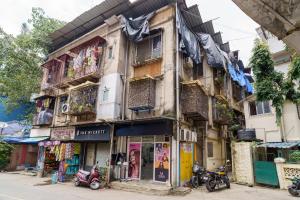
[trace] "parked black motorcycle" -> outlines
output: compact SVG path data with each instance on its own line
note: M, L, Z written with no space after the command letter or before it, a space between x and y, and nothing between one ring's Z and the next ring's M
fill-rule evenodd
M224 166L219 167L216 172L207 172L208 174L208 178L206 182L206 187L209 192L212 192L217 188L215 187L219 188L223 186L226 186L226 188L230 188L230 182L226 172L226 168L230 162L231 161L227 161L226 165Z
M194 162L196 163L194 164L192 169L193 175L191 179L191 186L194 188L196 188L205 183L207 179L206 171L203 167L202 168L198 162Z
M289 193L293 196L299 196L300 194L300 179L295 177L296 178L292 179L292 186L291 184L288 188Z

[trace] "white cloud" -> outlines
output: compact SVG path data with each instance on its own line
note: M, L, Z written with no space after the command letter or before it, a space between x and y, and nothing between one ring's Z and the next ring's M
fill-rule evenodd
M232 50L240 50L240 56L246 65L250 57L254 39L256 36L255 28L259 26L246 15L230 0L187 0L188 6L195 4L198 4L202 17L204 21L217 18L219 19L214 20L215 31L221 31L224 43L230 39L230 46ZM85 11L100 3L103 0L1 0L0 17L0 26L7 32L16 35L20 32L20 25L30 17L32 7L42 7L48 16L65 21L70 21Z

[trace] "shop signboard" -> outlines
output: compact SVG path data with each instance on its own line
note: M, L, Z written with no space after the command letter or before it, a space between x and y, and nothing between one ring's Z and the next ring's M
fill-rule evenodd
M141 144L139 143L130 143L128 149L129 147L129 160L128 173L128 177L134 179L139 179L140 175L140 167L141 159L140 161L141 153Z
M166 182L169 178L170 155L170 151L169 144L167 143L156 143L155 146L155 170L154 168L155 174L154 172L155 178L154 176L155 181L164 182Z
M110 130L109 126L105 126L103 125L101 126L92 126L76 127L75 131L75 135L74 140L79 141L110 141Z
M59 141L68 140L73 140L75 135L75 127L61 127L57 128L53 128L51 132L51 137L50 135L51 140L61 140Z

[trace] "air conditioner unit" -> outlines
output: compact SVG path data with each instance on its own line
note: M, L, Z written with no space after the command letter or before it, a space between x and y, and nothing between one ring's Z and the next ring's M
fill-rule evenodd
M188 142L192 141L192 132L188 129L181 129L180 134L180 141L184 141Z
M61 113L66 114L69 112L69 104L65 103L64 103L61 108Z
M193 67L193 62L191 58L189 57L185 60L184 65L184 67L188 69L192 69Z

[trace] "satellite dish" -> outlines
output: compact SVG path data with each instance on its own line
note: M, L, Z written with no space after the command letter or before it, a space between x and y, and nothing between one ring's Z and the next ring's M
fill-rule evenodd
M8 127L8 124L5 122L0 122L0 128L3 128L1 129Z

